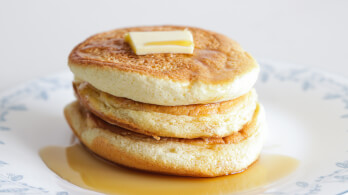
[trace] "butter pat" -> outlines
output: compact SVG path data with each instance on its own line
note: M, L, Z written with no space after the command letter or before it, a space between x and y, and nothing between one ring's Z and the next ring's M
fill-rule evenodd
M138 55L142 55L158 53L183 53L192 54L194 49L193 39L192 32L185 30L183 31L162 31L140 32L130 32L125 35L125 41L129 43L133 51Z

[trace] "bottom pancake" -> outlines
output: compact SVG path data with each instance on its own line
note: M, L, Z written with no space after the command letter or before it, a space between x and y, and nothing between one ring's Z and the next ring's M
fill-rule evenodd
M228 140L238 140L220 143L210 142L208 137L204 142L197 139L163 138L158 140L146 135L132 132L117 126L111 125L98 118L81 107L78 102L73 102L65 108L65 115L68 122L74 132L83 144L92 151L98 155L108 160L125 166L143 170L153 172L184 176L205 177L212 177L237 173L243 171L257 159L261 150L263 142L264 115L263 110L259 105L256 110L253 118L238 134L229 136ZM244 139L233 139L233 136L240 136ZM248 132L254 132L250 135L243 137Z

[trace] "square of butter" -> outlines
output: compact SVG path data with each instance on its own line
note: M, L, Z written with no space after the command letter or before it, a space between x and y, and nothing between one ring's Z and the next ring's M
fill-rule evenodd
M138 32L130 32L125 35L125 39L131 46L133 51L138 55L142 55L158 53L181 53L192 54L194 49L193 39L192 32L185 30L183 31L160 31Z

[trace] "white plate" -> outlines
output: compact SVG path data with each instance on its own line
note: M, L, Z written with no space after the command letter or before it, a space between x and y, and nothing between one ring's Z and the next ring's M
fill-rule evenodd
M343 194L348 193L348 80L334 75L319 71L282 63L268 62L263 62L259 81L256 86L261 101L266 109L269 128L269 136L263 152L282 154L294 157L300 161L300 167L293 174L282 181L272 185L266 194ZM62 109L66 104L74 99L71 85L72 75L68 72L35 80L0 94L0 193L9 194L54 194L61 195L81 193L86 194L88 190L83 190L62 180L47 168L38 155L38 150L44 146L53 145L68 146L72 134L62 115Z

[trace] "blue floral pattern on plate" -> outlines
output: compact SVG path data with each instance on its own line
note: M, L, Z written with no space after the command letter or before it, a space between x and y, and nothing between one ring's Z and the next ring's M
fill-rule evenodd
M281 82L293 82L298 83L298 85L305 92L309 90L314 90L317 88L325 89L326 93L323 94L323 100L338 100L342 102L345 109L347 112L339 116L343 119L348 118L348 85L347 81L343 82L337 80L333 77L320 71L313 70L308 68L291 68L286 70L277 68L276 66L266 63L262 63L262 70L260 74L260 81L263 83L267 83L270 78L272 78ZM280 191L268 192L265 194L280 195L293 194L302 195L306 195L319 194L321 191L321 189L325 183L347 183L348 186L348 160L336 163L337 170L334 171L325 175L320 176L313 181L306 182L304 181L298 181L294 183L291 187L286 188L286 191ZM347 191L342 192L338 194L348 194L348 187L347 187Z
M0 133L4 133L11 130L10 126L6 125L7 117L11 112L15 112L28 111L27 106L23 103L23 99L31 97L39 101L47 101L51 92L58 90L70 90L71 85L71 81L64 80L59 76L52 76L54 77L41 78L37 80L31 82L19 88L13 92L0 97ZM24 195L27 194L51 194L53 193L41 187L32 186L27 183L22 180L24 180L24 176L20 174L10 173L6 173L6 166L10 166L9 163L0 160L0 193ZM60 191L55 193L58 195L68 195L69 193L64 191ZM4 141L0 140L0 145L6 145Z

